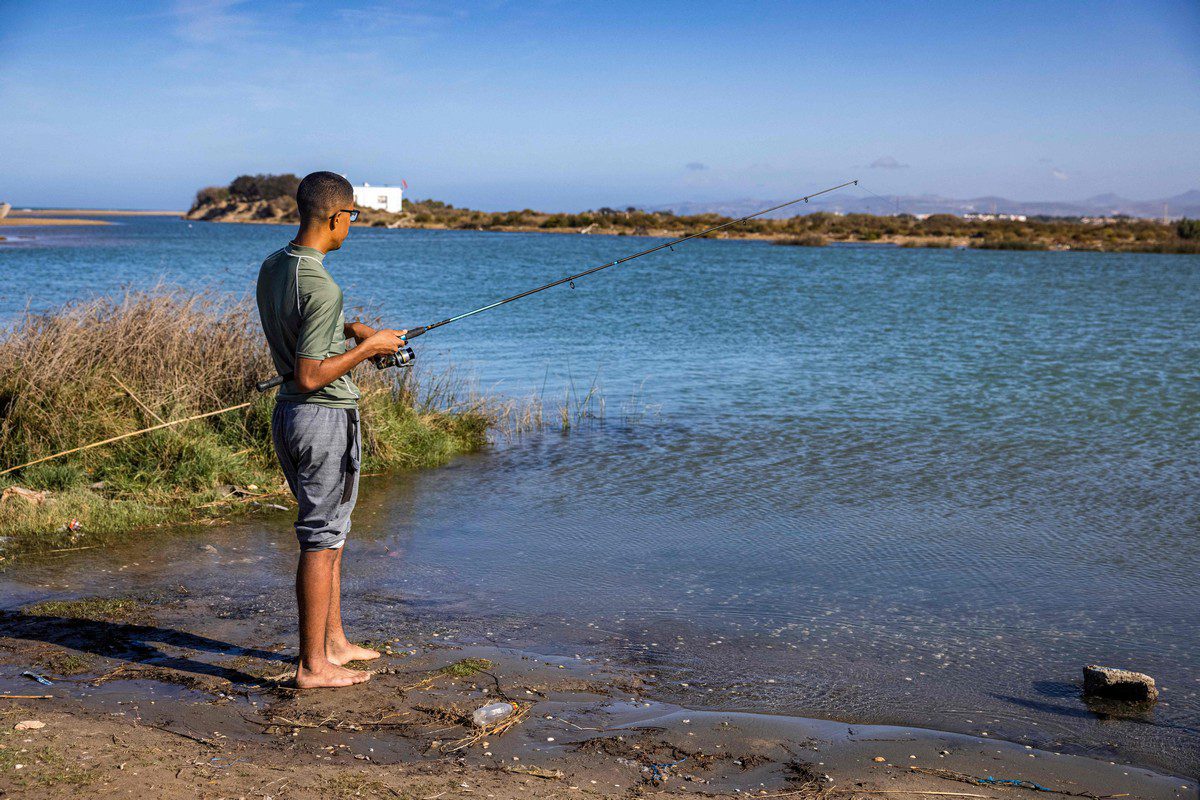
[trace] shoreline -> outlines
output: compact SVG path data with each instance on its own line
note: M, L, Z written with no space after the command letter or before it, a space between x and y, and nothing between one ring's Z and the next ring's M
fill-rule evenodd
M96 219L76 218L8 216L0 220L0 227L39 227L62 226L104 226L114 224L105 220Z
M174 211L133 210L78 209L30 209L10 211L7 216L0 218L0 226L9 227L72 226L92 226L111 225L115 223L95 217L126 217L163 216L178 217L184 212Z
M18 217L53 217L61 215L84 216L181 216L186 212L175 210L112 209L82 208L31 208L27 209L12 210L7 218Z
M940 792L952 797L1041 797L1034 783L1062 796L1126 796L1155 800L1196 798L1195 781L1079 756L1063 755L1002 741L910 727L869 725L740 711L698 710L654 700L657 677L652 671L615 668L594 657L556 657L501 646L450 641L434 628L387 636L368 642L385 656L362 666L375 672L370 682L350 689L297 692L285 684L291 658L277 613L255 628L244 623L245 609L221 609L221 599L183 596L149 601L109 598L41 604L1 614L0 689L10 694L49 694L53 699L6 700L0 708L0 787L40 789L39 798L74 797L82 785L109 794L153 788L159 796L186 796L199 781L221 795L263 793L302 799L331 796L493 796L497 798L626 797L650 794L843 798ZM519 720L506 730L480 732L462 718L496 698L510 698L520 706ZM48 688L18 676L29 666L54 681ZM13 732L21 719L44 722L38 731ZM1031 783L997 789L987 778Z
M1010 239L984 240L965 235L945 236L914 235L910 236L887 234L865 238L852 235L844 237L795 237L782 232L764 232L740 230L734 228L706 235L702 238L721 240L759 241L808 249L842 245L875 246L892 246L907 249L1021 250L1035 252L1084 252L1166 254L1200 254L1200 245L1132 245L1121 247L1105 247L1093 242L1076 246L1058 241ZM685 228L610 229L592 230L594 226L576 227L543 227L539 225L453 225L435 222L417 222L409 220L387 223L369 218L352 224L356 228L464 232L519 233L656 238L681 238L695 231ZM189 221L221 224L294 225L295 221L284 218L254 218L248 217L204 219L189 212L180 217Z

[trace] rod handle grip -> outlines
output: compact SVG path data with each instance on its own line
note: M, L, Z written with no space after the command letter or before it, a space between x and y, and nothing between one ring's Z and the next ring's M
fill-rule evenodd
M274 387L279 386L292 378L292 373L285 376L276 376L269 379L258 382L255 386L258 392L265 392Z
M419 336L427 332L428 328L427 326L419 326L415 328L409 329L403 337L406 341Z

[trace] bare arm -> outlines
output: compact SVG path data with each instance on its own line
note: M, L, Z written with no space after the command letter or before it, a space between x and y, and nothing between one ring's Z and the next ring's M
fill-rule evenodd
M354 338L357 344L361 344L377 332L377 330L361 322L356 321L345 324L344 329L344 334L346 338Z
M349 336L359 339L360 332L371 331L357 346L345 353L328 357L322 360L297 357L294 379L296 387L302 392L313 392L331 383L349 372L357 365L374 356L395 353L401 345L405 331L386 329L376 331L360 323L352 323L345 326ZM350 328L358 328L353 333Z

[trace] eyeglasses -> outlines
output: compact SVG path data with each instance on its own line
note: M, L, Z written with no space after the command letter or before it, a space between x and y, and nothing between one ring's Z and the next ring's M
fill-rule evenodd
M359 210L355 209L341 209L333 215L331 215L330 219L336 218L337 214L344 213L348 213L350 216L350 222L356 222L359 216Z

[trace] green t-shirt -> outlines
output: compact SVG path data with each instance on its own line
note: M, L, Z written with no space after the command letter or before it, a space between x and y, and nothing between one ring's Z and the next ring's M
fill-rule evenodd
M257 282L256 298L262 326L274 364L280 375L293 374L297 358L323 359L346 352L342 291L322 264L324 253L312 248L291 244L268 256L261 266ZM355 408L360 394L348 374L317 390L307 393L298 390L293 380L284 382L277 399L301 403L312 403L333 408Z

